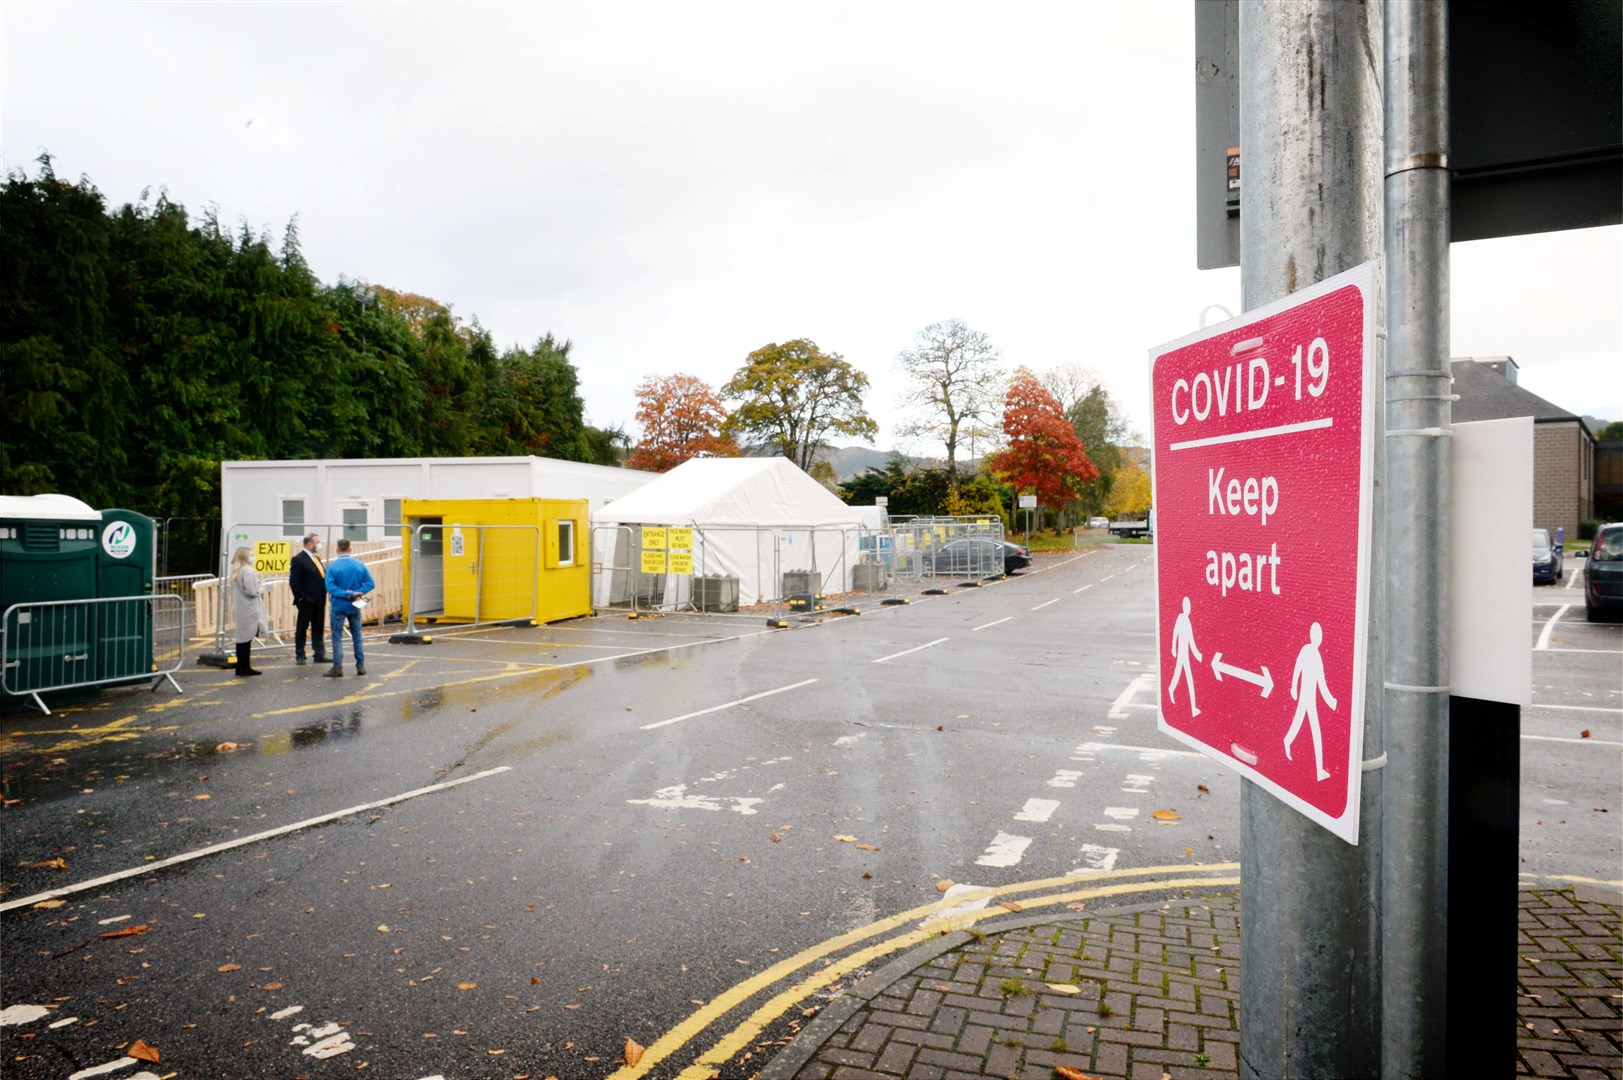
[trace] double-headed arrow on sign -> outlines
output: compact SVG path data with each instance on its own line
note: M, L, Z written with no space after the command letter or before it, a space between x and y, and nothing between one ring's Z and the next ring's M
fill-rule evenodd
M1238 667L1222 663L1222 653L1214 653L1212 660L1212 668L1218 681L1222 681L1225 674L1231 675L1261 688L1261 696L1266 699L1270 694L1274 684L1267 666L1262 666L1260 675Z

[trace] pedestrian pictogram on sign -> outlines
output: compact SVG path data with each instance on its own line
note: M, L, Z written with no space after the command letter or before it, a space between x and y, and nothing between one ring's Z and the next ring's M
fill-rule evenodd
M1366 264L1226 323L1152 351L1153 496L1157 517L1159 728L1234 768L1347 841L1357 843L1366 648L1374 386L1373 269Z

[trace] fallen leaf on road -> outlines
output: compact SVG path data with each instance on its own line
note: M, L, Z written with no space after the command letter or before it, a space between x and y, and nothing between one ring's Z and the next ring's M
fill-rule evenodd
M378 932L384 933L388 933L390 928L386 925L379 925L377 928Z
M227 741L216 745L217 752L232 752L239 748L240 744L235 742Z
M1056 1066L1055 1074L1058 1080L1099 1080L1099 1078L1084 1073L1077 1069L1066 1066Z
M740 855L738 858L740 862L749 863L751 860L746 856Z
M1073 901L1065 905L1068 910L1079 912L1085 910L1085 903Z
M1047 988L1055 992L1069 995L1081 993L1081 988L1073 984L1065 984L1047 983Z
M263 985L259 989L270 991L281 990L285 985L281 982L272 982Z
M242 965L235 963L228 963L217 968L217 973L227 973L241 970Z
M628 1037L625 1042L624 1053L625 1066L630 1067L635 1067L645 1052L645 1048Z
M854 836L848 835L835 835L833 839L838 842L855 843L858 839Z
M1019 903L1014 901L1005 900L999 902L999 906L1013 912L1018 913L1023 911L1023 907Z
M67 870L68 867L64 859L59 858L27 864L24 864L30 868L44 868L62 870Z
M41 909L52 910L65 906L67 901L59 899L50 899L34 904L33 908L37 910Z
M1152 819L1159 822L1173 822L1181 820L1182 815L1173 810L1165 809L1158 809L1151 814Z
M155 1064L160 1063L160 1057L159 1050L137 1038L125 1051L125 1055L139 1060Z
M1581 738L1587 739L1591 737L1591 731L1588 729L1584 729L1581 733Z
M578 1003L570 1003L563 1006L567 1010L575 1010L581 1008L581 1005Z
M207 793L201 793L193 796L193 801L203 801L211 799L211 795Z
M471 982L458 983L458 989L464 991L470 990L476 988L478 984Z
M881 850L876 845L859 843L854 846L859 850L872 851L876 851Z
M102 939L109 939L140 935L144 934L150 930L150 925L142 924L98 935Z
M771 841L775 843L781 842L781 835L775 832L771 834Z
M942 879L935 884L938 892L944 893L950 889L954 883L951 879Z
M1209 789L1205 784L1197 785L1197 790L1201 792L1209 793Z

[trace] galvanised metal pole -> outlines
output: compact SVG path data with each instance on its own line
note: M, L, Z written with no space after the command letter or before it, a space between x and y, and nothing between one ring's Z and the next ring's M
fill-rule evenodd
M1382 570L1377 542L1371 552L1364 757L1358 846L1346 843L1249 781L1242 786L1242 979L1240 1075L1258 1080L1292 1077L1373 1077L1381 1070L1380 985L1381 694ZM1383 5L1360 0L1244 1L1239 10L1242 181L1240 217L1243 303L1250 310L1379 256L1382 238L1382 103ZM1372 481L1375 538L1381 538L1384 466L1378 419ZM1352 574L1350 567L1317 567L1314 572ZM1382 370L1378 334L1374 362ZM1379 272L1373 304L1380 306Z
M1385 80L1385 251L1388 341L1386 391L1388 512L1387 521L1386 771L1383 858L1383 1075L1392 1079L1446 1075L1449 650L1448 504L1451 457L1449 345L1450 174L1448 168L1447 4L1424 0L1390 0L1387 6Z

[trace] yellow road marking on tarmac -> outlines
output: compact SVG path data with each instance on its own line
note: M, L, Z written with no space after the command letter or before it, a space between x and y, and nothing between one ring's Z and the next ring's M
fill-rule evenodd
M636 1066L620 1068L610 1080L636 1080L694 1039L732 1009L800 969L869 938L880 936L909 922L947 911L974 897L1011 895L1088 882L1089 887L1025 903L1030 908L1094 897L1182 887L1238 884L1238 877L1196 877L1112 886L1095 886L1090 883L1168 872L1183 875L1192 873L1215 874L1239 870L1239 863L1221 863L1195 869L1183 864L1070 875L1002 886L931 902L824 941L770 967L711 1000L649 1047ZM1004 908L991 908L952 919L949 923L915 930L858 952L771 999L680 1075L683 1080L711 1077L710 1066L724 1062L750 1042L761 1029L805 996L874 958L934 938L982 918L1009 914Z
M382 683L373 683L360 691L337 699L329 699L265 712L250 714L250 719L258 719L331 709L336 706L372 701L421 692L424 688L420 686L381 692L373 692ZM553 666L535 665L509 665L510 669L499 673L434 684L434 689L445 689L495 681L552 670Z
M25 746L17 739L41 736L70 736L65 741L38 750L37 753L58 753L86 748L104 743L126 741L137 738L153 729L149 727L131 727L137 716L130 715L96 727L61 729L45 729L9 733L0 743L7 750L21 750Z
M1623 888L1623 880L1607 880L1575 875L1545 875L1547 880L1600 885Z

